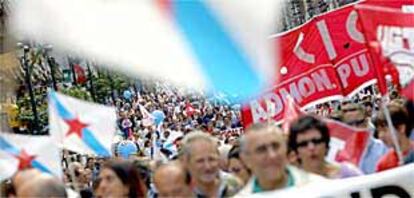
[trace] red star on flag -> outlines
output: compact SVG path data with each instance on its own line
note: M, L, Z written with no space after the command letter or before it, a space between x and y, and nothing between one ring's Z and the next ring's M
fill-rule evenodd
M29 155L23 148L17 156L15 156L19 161L18 169L21 170L32 167L31 162L37 157L34 155Z
M71 134L75 134L82 138L82 130L88 126L89 125L82 122L77 118L75 117L74 119L68 120L63 120L68 124L69 128L68 133L67 131L66 136L70 136Z

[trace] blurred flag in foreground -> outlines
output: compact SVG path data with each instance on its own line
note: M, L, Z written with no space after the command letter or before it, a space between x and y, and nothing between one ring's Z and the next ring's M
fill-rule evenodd
M50 43L57 47L81 54L99 60L105 64L136 75L150 75L158 78L167 79L180 85L185 85L212 91L221 91L246 97L256 94L268 83L273 82L275 57L274 49L276 45L269 41L268 37L276 29L278 8L284 5L279 1L259 1L255 0L233 1L198 0L186 1L161 0L147 1L120 0L114 1L91 0L20 0L13 4L12 24L16 35L42 42Z
M49 173L59 177L62 177L62 169L60 163L61 162L59 149L53 142L49 136L28 136L0 133L0 181L1 181L14 175L17 171L29 168L35 168L43 172Z
M83 101L70 97L54 92L50 92L49 97L49 117L50 133L55 140L64 148L76 152L83 154L93 154L101 156L111 156L111 144L115 134L116 124L116 114L114 108L104 106Z

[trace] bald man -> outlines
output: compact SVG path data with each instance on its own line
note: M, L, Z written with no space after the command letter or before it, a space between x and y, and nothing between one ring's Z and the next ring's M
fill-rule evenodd
M178 162L170 162L170 163L162 165L155 170L154 177L154 183L158 193L158 197L194 197L191 190L190 185L190 178L188 177L186 172L182 165Z
M288 165L287 152L287 145L281 129L271 124L265 123L259 123L251 126L246 130L246 134L242 137L240 143L241 155L241 159L252 172L253 176L244 188L237 195L237 197L247 197L253 194L268 191L279 190L292 187L302 186L314 181L322 180L321 177L311 174L305 172Z
M43 198L52 197L57 197L61 198L66 197L68 196L65 188L64 184L57 179L50 175L46 174L39 174L29 180L25 182L18 188L16 192L18 197L45 197Z
M42 174L41 173L39 170L31 168L32 169L21 170L23 171L18 171L13 178L12 181L13 186L16 192L27 182L31 181L34 178Z

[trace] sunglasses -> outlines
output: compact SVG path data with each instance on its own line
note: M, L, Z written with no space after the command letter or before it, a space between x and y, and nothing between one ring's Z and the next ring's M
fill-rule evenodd
M299 148L306 147L311 143L315 144L313 145L318 145L322 143L324 143L324 139L322 138L315 138L313 139L312 139L300 142L297 143L297 147Z
M347 122L345 123L351 126L359 126L365 123L365 119L359 119L361 120L356 120Z
M232 168L229 170L229 172L234 173L238 173L242 170L239 168L234 168L236 167Z

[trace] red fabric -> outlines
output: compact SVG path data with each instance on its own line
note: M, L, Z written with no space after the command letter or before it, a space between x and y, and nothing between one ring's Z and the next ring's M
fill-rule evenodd
M338 99L343 96L351 94L373 83L377 76L373 61L366 44L357 12L353 4L319 16L300 26L292 30L273 37L273 42L278 46L280 59L276 66L276 75L278 80L274 83L274 87L261 95L258 99L246 103L243 109L243 121L244 127L256 122L262 122L270 119L278 121L282 120L284 109L287 105L286 96L291 95L299 107L303 107L307 105Z
M386 170L393 168L398 167L399 161L398 163L398 158L397 154L393 148L392 150L387 153L387 154L380 158L380 159L377 164L376 171L378 172Z
M330 132L331 138L336 138L336 139L345 143L345 147L336 154L335 160L339 162L345 161L350 162L357 166L359 166L360 161L368 143L370 135L368 131L361 129L352 127L340 122L333 120L324 118L322 119L326 122Z
M195 110L192 106L191 103L188 102L186 105L186 109L185 109L187 117L188 116L192 116L194 114Z
M86 82L87 80L86 76L85 71L79 64L74 64L74 71L75 69L77 83L82 84Z
M400 56L398 58L400 61L404 51L406 51L407 43L407 39L396 34L389 34L390 28L414 28L414 14L410 13L403 13L400 9L396 9L395 6L383 7L368 5L361 5L356 7L362 19L362 23L364 27L364 33L372 52L376 58L379 73L387 74L387 73L392 75L395 82L399 84L398 77L398 65L393 65L390 61L396 53ZM398 46L395 42L392 48L387 47L392 41L402 39L402 45ZM382 88L382 92L386 92L386 88ZM402 5L405 2L414 2L406 0L408 1L402 1ZM379 84L384 87L385 82ZM386 81L382 78L379 78L379 80ZM381 37L377 36L381 33ZM388 56L386 58L382 55Z
M390 151L381 158L380 159L377 164L376 171L379 172L397 167L399 166L399 162L397 153L394 149L390 149ZM404 152L403 153L403 158L407 156L410 152L410 151L414 150L414 142L410 142L410 149L409 149Z
M290 129L291 123L292 123L301 116L305 114L306 113L300 110L300 109L295 103L293 99L294 98L288 97L288 101L287 108L284 109L284 111L282 129L285 134L288 134Z

